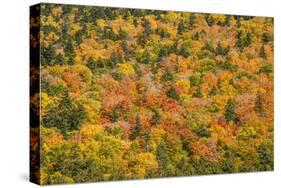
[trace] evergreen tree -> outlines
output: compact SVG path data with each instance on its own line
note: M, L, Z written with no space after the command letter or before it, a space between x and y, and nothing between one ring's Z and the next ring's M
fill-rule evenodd
M95 73L95 70L97 66L97 62L91 57L90 57L87 62L86 65L92 72L93 73Z
M273 38L269 33L265 32L264 34L263 32L262 39L265 44L266 43L273 40Z
M255 106L255 112L259 115L263 115L264 113L264 106L263 108L264 104L264 101L260 92L259 91L256 97Z
M252 42L251 36L249 32L248 34L247 32L246 37L244 41L244 47L245 47L249 46Z
M201 76L200 74L195 74L191 76L190 79L190 85L193 86L199 86L200 85L202 81Z
M231 99L230 98L227 102L227 104L225 108L225 112L224 115L227 122L232 122L237 123L239 119L238 118L237 114L235 112L235 104L233 100Z
M155 125L161 120L161 114L159 109L153 109L152 124Z
M153 30L152 30L150 22L146 19L144 19L143 26L144 30L144 34L147 36L153 33Z
M180 97L178 93L174 87L170 88L166 93L166 94L168 97L176 100L180 100Z
M259 57L266 59L266 55L264 47L264 44L260 49L259 53Z
M41 50L41 55L40 60L41 58L41 64L44 65L50 65L55 56L55 50L52 45L48 45L50 46L46 48L42 47Z
M216 49L216 51L218 55L225 56L229 53L230 47L223 48L221 44L222 43L218 43L218 45Z
M59 54L57 55L55 60L56 64L60 65L64 64L64 58L62 54Z
M194 24L196 19L196 15L193 13L192 12L189 18L189 28L192 29L193 25Z
M66 56L68 60L67 61L68 64L70 65L74 64L74 55L75 53L73 44L72 40L73 41L70 36L68 36L65 42L64 48L65 56Z
M60 102L58 107L52 107L48 113L43 119L43 123L45 127L56 127L60 130L63 135L67 135L67 132L78 130L81 126L82 123L86 117L85 110L84 112L84 108L81 104L75 105L73 104L71 99L67 91L65 95Z
M174 74L172 72L168 71L166 72L162 75L161 80L164 82L174 81Z
M169 155L167 146L165 142L163 142L158 145L156 153L157 153L157 159L159 163L160 169L160 176L165 176L167 172L167 170L166 170L169 163L170 158Z
M161 58L167 56L168 56L169 52L169 49L168 48L164 46L165 47L162 47L159 51L158 58L159 62Z
M259 156L260 166L260 170L266 171L272 169L273 169L274 161L273 145L271 144L267 144L263 143L258 147L257 152Z
M209 95L211 96L215 96L218 92L218 87L217 86L213 86L213 87L210 92Z
M141 136L141 131L142 133L141 129L142 131L142 126L140 120L140 116L141 115L137 114L136 119L136 124L134 128L133 126L133 129L131 133L131 138L130 136L131 140L137 139L136 138L139 136Z
M123 41L127 39L128 35L128 33L121 29L121 28L120 26L119 30L118 34L119 32L119 34L118 38L120 38L118 39Z
M185 21L181 20L178 25L178 34L182 34L185 30L185 27L184 22Z
M193 96L198 98L202 97L202 95L200 87L197 87L196 91Z

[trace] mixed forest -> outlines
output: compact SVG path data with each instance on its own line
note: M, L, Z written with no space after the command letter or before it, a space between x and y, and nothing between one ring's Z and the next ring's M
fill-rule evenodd
M31 113L39 115L40 125L31 127L31 153L40 150L40 165L34 174L41 184L50 184L152 178L260 171L273 170L273 132L274 128L273 97L273 18L194 13L167 11L46 4L40 4L40 17L32 17L30 21L31 30L40 27L40 32L35 34L31 32L31 48L40 48L40 68L35 75L40 76L40 91L31 96Z

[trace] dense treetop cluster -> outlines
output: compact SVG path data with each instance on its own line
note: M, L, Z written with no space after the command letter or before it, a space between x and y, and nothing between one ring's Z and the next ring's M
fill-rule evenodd
M31 44L35 47L40 46L40 80L41 92L31 97L31 104L41 103L40 120L40 146L34 144L33 148L40 147L41 154L39 175L41 184L117 180L243 172L273 170L273 18L147 10L41 4L41 18L31 18L31 28L40 26L40 44L35 40L37 36L31 35Z

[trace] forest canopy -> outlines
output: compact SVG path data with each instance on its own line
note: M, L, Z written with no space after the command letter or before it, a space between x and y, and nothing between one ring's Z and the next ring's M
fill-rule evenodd
M50 184L166 177L244 172L273 170L273 83L273 18L151 10L44 4L40 4L40 18L31 18L30 29L40 27L39 36L31 35L31 47L40 48L40 93L31 96L31 105L40 102L40 122L40 145L35 144L31 145L31 151L40 148L40 168L36 175L40 180L40 184ZM40 42L36 41L35 37L40 37ZM31 139L38 139L34 134Z

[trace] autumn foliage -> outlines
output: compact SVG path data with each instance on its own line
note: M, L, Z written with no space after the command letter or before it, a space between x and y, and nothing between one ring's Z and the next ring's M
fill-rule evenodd
M40 184L50 184L151 178L226 173L262 171L273 170L273 22L272 18L148 10L40 4L40 18L31 19L31 28L40 27L40 36L31 33L31 47L40 48L40 92L31 96L31 110L40 117L40 127L32 128L31 151L40 149L40 168L36 174ZM40 115L36 105L40 102ZM40 38L40 47L37 42L36 37Z

